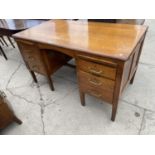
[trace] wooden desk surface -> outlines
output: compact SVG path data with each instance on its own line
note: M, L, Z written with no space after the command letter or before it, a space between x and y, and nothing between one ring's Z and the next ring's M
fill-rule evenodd
M95 22L79 21L57 20L50 20L39 25L24 31L18 33L12 36L15 38L24 39L36 42L64 48L73 50L78 51L80 51L105 57L108 57L123 60L127 60L135 47L140 40L140 39L145 33L147 29L147 26L136 25L120 24L98 23Z

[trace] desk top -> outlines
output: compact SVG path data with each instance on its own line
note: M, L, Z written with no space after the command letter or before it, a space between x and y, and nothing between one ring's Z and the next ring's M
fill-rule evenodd
M15 38L28 40L36 42L50 45L68 49L75 50L75 52L81 51L85 53L95 54L96 55L108 57L122 60L126 60L132 52L135 47L145 33L148 27L139 25L117 24L101 23L82 21L57 20L50 20L39 25L24 31L18 33L12 36Z

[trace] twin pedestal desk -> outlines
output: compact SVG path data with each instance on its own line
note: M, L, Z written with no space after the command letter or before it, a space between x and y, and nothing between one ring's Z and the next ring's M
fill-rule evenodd
M49 82L50 88L54 91L54 86L52 80L51 75L68 62L70 59L75 58L78 81L81 103L84 107L85 103L85 94L91 95L101 99L111 104L112 106L112 113L111 120L114 121L115 119L119 98L125 87L128 83L132 84L133 83L139 60L142 49L143 44L147 29L146 26L137 25L119 24L101 23L82 21L54 20L50 20L39 25L24 31L18 33L13 35L18 45L26 65L30 72L35 82L37 81L34 71L35 72L42 74L46 76Z

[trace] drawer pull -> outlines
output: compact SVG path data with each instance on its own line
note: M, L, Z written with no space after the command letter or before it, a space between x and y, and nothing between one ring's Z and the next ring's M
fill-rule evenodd
M96 97L101 97L102 95L101 94L97 94L92 91L89 91L89 93Z
M97 71L91 68L89 68L89 71L92 73L96 74L100 74L104 71L101 70Z
M35 65L31 67L33 68L31 69L37 69L39 68Z
M89 82L97 86L99 86L103 83L101 82L94 81L91 79L89 79Z
M28 59L32 61L34 60L34 58L30 56L28 56Z

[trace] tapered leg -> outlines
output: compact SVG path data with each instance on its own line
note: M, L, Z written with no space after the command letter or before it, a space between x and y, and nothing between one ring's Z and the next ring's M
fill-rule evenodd
M35 83L38 83L35 73L32 71L30 71L32 77Z
M85 106L85 94L84 93L80 91L80 95L81 105L84 106Z
M22 121L15 116L14 117L14 121L19 124L22 124Z
M136 72L135 72L131 80L130 79L130 84L133 84Z
M2 45L3 47L4 45L4 44L0 38L0 41Z
M6 60L8 59L1 46L0 45L0 50L2 54Z
M10 42L13 48L14 47L15 49L15 47L11 39L9 39L11 38L7 36L7 37Z
M6 46L8 46L8 45L3 36L1 37Z
M49 74L47 77L51 90L54 91L53 81L52 80Z
M115 121L117 110L118 100L116 104L115 102L112 106L112 111L111 120L114 121Z

